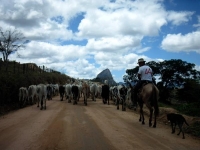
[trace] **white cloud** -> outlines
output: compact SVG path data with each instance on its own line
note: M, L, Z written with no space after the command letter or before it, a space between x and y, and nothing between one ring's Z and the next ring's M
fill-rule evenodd
M167 11L163 5L163 0L117 0L111 3L110 0L66 0L68 1L56 0L1 0L0 9L0 24L3 29L14 27L20 30L24 35L31 42L27 44L26 48L18 51L20 58L16 53L11 55L9 59L17 60L23 63L31 62L49 67L65 73L70 76L82 78L93 78L104 69L108 68L112 71L124 71L129 68L137 67L137 60L142 57L148 61L153 59L144 55L144 52L154 51L149 43L142 40L147 36L152 39L156 38L160 34L162 27L170 23L176 26L183 24L188 23L194 13L187 11L175 12L177 11ZM162 48L170 52L179 51L184 51L188 52L192 50L199 53L199 47L196 39L199 39L199 31L186 34L168 34L162 42ZM75 20L80 14L84 16L82 20ZM71 21L77 21L75 26L70 25ZM120 77L116 75L112 75L119 81ZM198 23L193 25L198 28ZM141 43L145 43L144 47ZM154 40L151 44L155 43Z
M145 47L141 49L136 53L142 53L147 51L151 49L150 47Z
M195 13L193 12L185 11L177 12L173 11L169 11L167 15L168 15L167 17L167 21L168 19L171 23L172 22L173 25L179 25L183 23L187 23L191 18L191 16Z
M198 23L193 25L195 28L196 26L199 31L200 29L200 15L198 16L197 17Z
M199 42L200 36L200 31L195 31L197 32L194 32L183 35L181 33L177 34L168 34L163 40L161 44L162 49L163 49L167 51L174 52L178 52L182 51L187 52L194 51L198 53L200 53L200 46Z
M124 3L117 3L114 5L106 5L105 3L104 7L102 7L106 9L97 9L88 10L86 13L85 17L81 22L79 25L79 31L77 34L78 36L90 38L88 37L100 37L104 36L109 37L115 35L129 35L133 36L138 35L144 35L153 36L158 35L159 30L162 25L166 24L165 14L164 10L161 6L157 1L133 1L135 2L130 2L129 1L128 6Z
M114 53L118 52L119 53L125 53L133 47L136 47L140 45L140 40L142 40L138 37L125 36L125 37L120 36L118 37L106 37L95 39L89 39L88 42L86 46L86 48L92 51L102 51L109 52L107 51Z

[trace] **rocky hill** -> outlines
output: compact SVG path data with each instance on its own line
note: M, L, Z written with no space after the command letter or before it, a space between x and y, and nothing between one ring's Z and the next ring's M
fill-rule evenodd
M98 79L102 82L105 82L103 81L108 80L108 84L110 85L114 85L118 84L115 82L109 69L106 69L104 70L97 75L96 79Z

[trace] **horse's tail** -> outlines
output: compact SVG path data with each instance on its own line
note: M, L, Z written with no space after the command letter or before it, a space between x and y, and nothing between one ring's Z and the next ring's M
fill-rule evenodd
M153 99L154 103L155 115L158 116L159 114L158 100L159 92L156 86L154 84L153 86Z

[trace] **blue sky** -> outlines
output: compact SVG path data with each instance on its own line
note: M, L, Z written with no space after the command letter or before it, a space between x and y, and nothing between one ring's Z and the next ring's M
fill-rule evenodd
M174 59L180 59L196 65L195 69L200 70L200 8L200 0L100 0L77 0L79 1L69 0L2 0L0 4L0 26L3 30L10 29L16 29L21 31L29 42L26 44L26 48L18 50L19 55L15 54L10 55L9 59L24 63L34 63L54 69L75 78L84 79L92 79L96 77L98 73L108 68L111 72L116 82L123 81L123 76L126 70L136 67L138 58L143 58L147 61L160 61Z

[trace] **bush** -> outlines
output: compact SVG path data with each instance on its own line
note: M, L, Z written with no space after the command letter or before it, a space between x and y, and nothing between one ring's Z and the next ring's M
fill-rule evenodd
M193 116L200 117L200 111L199 110L200 102L195 102L197 103L192 103L178 104L174 105L173 107L180 112L187 115Z
M196 80L186 80L186 82L183 89L179 89L178 92L177 91L179 101L183 101L188 103L199 102L200 102L200 84L198 84Z

